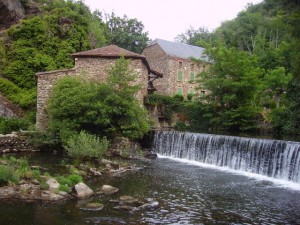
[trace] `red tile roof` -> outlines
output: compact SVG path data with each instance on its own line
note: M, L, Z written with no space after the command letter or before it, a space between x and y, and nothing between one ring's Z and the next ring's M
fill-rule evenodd
M118 57L123 56L126 58L141 58L141 59L145 58L145 57L141 55L127 50L119 47L115 45L110 45L100 48L98 48L86 51L78 52L71 55L74 57L110 57Z

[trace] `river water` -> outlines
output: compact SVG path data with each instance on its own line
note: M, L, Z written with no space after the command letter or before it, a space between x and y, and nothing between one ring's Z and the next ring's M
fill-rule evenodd
M51 204L4 201L0 202L0 225L43 225L68 224L72 225L89 224L225 224L300 224L300 188L295 187L271 180L248 176L244 174L240 174L218 168L185 161L180 161L164 157L151 161L135 162L144 169L129 173L121 177L106 177L90 180L86 183L94 189L103 184L108 184L120 188L120 192L108 197L96 197L82 201L69 201L62 203ZM152 198L160 203L159 208L144 211L128 212L121 212L114 209L115 204L108 201L117 198L122 195L130 195L141 199L146 198ZM35 164L41 163L45 166L53 166L58 160L56 155L38 154L31 157ZM105 207L102 211L96 212L82 211L80 208L83 202L103 202Z

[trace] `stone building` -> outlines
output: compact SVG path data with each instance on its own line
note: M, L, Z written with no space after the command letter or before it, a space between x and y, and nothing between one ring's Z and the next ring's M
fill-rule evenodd
M72 55L75 61L75 68L70 69L36 73L37 81L37 106L36 127L40 130L45 130L47 126L47 115L45 110L54 86L58 79L64 76L83 76L88 79L93 79L105 82L107 75L107 69L114 65L115 61L122 56L126 59L130 59L130 68L134 70L137 74L137 77L134 83L140 85L141 89L136 97L142 105L145 96L150 92L154 90L153 81L157 78L162 76L162 74L151 69L145 57L114 45L110 45L105 47L95 49L76 53Z
M204 48L199 47L181 43L178 43L157 39L154 41L144 49L142 53L146 58L150 65L150 67L160 72L164 75L163 79L158 82L154 81L154 85L158 93L168 95L173 95L177 94L185 96L189 94L205 94L206 90L196 90L196 75L205 70L209 63L207 58L204 54ZM201 62L197 62L191 58L197 59L202 61Z

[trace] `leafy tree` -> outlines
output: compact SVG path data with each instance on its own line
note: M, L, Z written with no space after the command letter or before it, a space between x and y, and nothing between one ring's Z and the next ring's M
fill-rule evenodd
M129 68L129 61L122 58L117 60L114 66L108 70L108 83L98 83L94 81L87 81L79 78L67 77L60 79L54 89L54 92L49 105L50 126L51 130L59 133L63 141L65 141L74 134L82 130L101 136L106 136L110 138L116 135L124 136L133 139L139 138L150 129L149 121L147 113L134 96L138 92L138 87L131 84L135 76Z
M108 28L109 35L109 39L112 44L118 45L118 46L137 53L141 53L142 51L146 46L148 41L149 41L148 34L149 33L142 31L144 30L144 26L142 22L141 22L136 19L131 19L126 16L125 14L123 18L116 16L113 12L111 15L107 15L107 20L106 24Z
M176 41L192 45L196 45L199 46L204 47L207 45L205 44L210 44L213 42L214 38L214 37L213 33L209 32L209 30L205 27L201 27L196 30L192 27L191 27L184 33L179 35L175 38L176 40Z
M239 51L233 48L229 49L222 46L219 46L215 48L208 49L207 53L213 62L214 62L207 71L202 74L203 78L200 80L200 84L209 91L208 99L206 99L207 103L211 105L214 113L214 117L211 122L216 126L220 126L228 129L241 130L247 130L255 128L255 121L259 111L255 105L255 96L259 82L258 77L261 73L260 69L256 67L256 58L244 52Z

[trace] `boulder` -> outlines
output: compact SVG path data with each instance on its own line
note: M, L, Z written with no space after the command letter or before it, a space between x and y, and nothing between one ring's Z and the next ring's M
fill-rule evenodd
M7 28L13 24L18 23L20 19L22 19L24 16L24 8L23 8L20 0L0 0L0 27L5 26L3 27Z
M57 180L53 178L49 178L46 182L48 184L49 188L50 191L58 189L60 185Z
M94 192L92 192L94 191L87 186L87 185L82 182L81 182L77 184L73 187L73 191L76 197L80 198L84 198L87 197L92 196Z
M126 196L122 196L118 199L120 199L120 204L123 205L138 206L136 207L143 205L144 203L139 200L138 199L131 196L130 196L124 195Z
M144 153L144 157L150 159L156 159L157 158L157 154L152 152L153 151L148 151Z
M95 168L90 168L89 171L92 176L102 176L101 172L97 171L97 169Z
M97 192L98 194L109 195L113 194L119 191L119 189L115 187L108 185L104 185L102 186L101 186L100 190Z
M83 208L82 206L81 210L90 211L99 211L103 209L104 207L104 205L100 203L90 203L86 204Z

